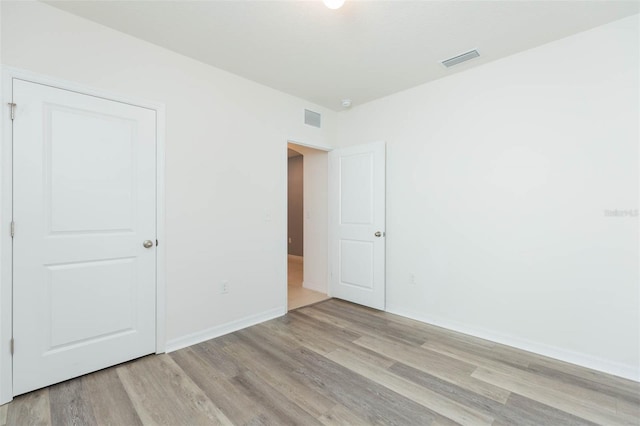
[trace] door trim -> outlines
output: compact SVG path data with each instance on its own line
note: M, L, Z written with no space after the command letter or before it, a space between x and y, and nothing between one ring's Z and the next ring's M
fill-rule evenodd
M13 399L13 358L10 352L10 342L13 332L13 314L12 297L13 276L12 267L13 263L12 240L10 233L10 223L13 216L13 191L12 136L11 113L9 105L12 101L12 80L17 79L53 87L145 108L156 111L156 235L159 242L156 248L156 353L164 353L166 348L166 284L165 263L166 247L165 232L165 104L132 98L71 82L15 68L2 66L1 108L0 157L0 331L0 404L5 404ZM16 114L19 114L19 104L16 108Z
M287 156L288 144L294 144L320 151L329 152L335 149L335 148L328 145L302 142L293 138L288 138L285 142L281 158L284 159L284 165L282 168L284 175L284 206L285 218L282 230L283 254L284 270L286 279L283 286L284 314L285 314L289 311L288 306L288 229L288 184L287 186L288 176L287 172L288 168ZM327 260L327 277L330 277L330 262ZM327 288L328 296L331 297L329 283L327 283Z

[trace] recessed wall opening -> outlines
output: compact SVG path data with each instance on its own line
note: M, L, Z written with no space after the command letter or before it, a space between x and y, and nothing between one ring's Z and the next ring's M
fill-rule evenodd
M289 142L287 153L288 180L287 237L288 259L287 294L288 311L327 299L328 288L327 269L327 228L328 224L327 213L327 177L328 157L327 152L295 144Z

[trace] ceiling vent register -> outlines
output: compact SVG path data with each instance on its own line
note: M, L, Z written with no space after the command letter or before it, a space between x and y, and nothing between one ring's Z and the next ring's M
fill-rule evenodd
M321 114L310 110L305 109L304 121L306 125L309 125L314 127L321 128Z
M480 55L478 51L474 49L451 58L447 59L441 61L442 65L448 68L459 64L466 61L479 57Z

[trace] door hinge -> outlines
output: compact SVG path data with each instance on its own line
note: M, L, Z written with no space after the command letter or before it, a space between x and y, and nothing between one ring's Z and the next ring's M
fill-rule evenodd
M15 110L17 105L14 103L8 103L8 104L10 108L10 116L11 120L14 120L15 118Z
M16 222L12 221L10 227L10 232L11 238L14 238L15 234L15 223Z
M11 338L10 343L10 352L12 356L14 353L15 345L14 338Z

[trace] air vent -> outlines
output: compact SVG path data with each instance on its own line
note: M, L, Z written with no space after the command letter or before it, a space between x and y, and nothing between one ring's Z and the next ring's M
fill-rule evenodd
M314 127L321 128L321 114L316 112L305 109L305 118L304 120L305 124L309 125Z
M469 51L451 58L440 61L445 67L449 68L453 66L469 60L480 56L478 51L474 49L474 50Z

